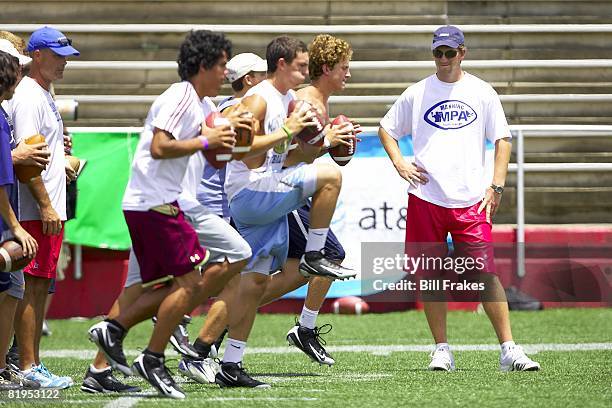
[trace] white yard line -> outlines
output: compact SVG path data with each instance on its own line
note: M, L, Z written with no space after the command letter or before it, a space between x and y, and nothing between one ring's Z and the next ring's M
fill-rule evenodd
M371 353L375 355L386 355L396 352L431 352L433 349L433 345L428 344L424 345L357 345L329 346L325 348L330 352ZM546 351L558 352L581 351L604 350L612 350L612 343L540 343L536 344L521 344L526 353L534 353ZM43 358L68 358L89 360L93 358L95 354L95 350L78 350L61 349L57 350L45 350L40 352ZM247 348L247 354L280 354L299 353L300 351L294 347L284 346L279 347L259 347ZM499 351L499 345L491 344L456 344L451 346L454 351ZM135 356L141 352L135 350L126 350L126 355ZM166 356L174 356L178 355L174 351L168 350Z
M140 397L121 397L110 402L105 405L104 404L104 408L129 408L133 406L143 399Z

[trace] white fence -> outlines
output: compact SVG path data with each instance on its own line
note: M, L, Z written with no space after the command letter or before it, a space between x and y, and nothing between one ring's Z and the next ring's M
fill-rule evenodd
M544 68L548 69L555 68L581 69L588 68L612 68L612 59L578 59L572 60L560 59L558 60L466 60L462 62L462 67L469 69L486 69L497 68L501 69L524 68ZM106 70L177 70L177 63L173 61L88 61L70 60L67 66L67 70L91 70L95 69ZM351 61L350 66L351 70L380 69L426 69L435 67L434 61Z

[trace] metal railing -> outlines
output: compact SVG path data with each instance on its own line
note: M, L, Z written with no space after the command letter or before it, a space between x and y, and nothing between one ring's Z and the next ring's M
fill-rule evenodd
M499 95L502 102L608 102L612 101L612 94L515 94L511 95ZM80 103L117 104L144 103L152 104L159 95L58 95L57 100L74 100ZM362 95L360 96L331 96L329 100L330 104L342 103L349 104L393 104L400 95ZM218 96L211 98L216 104L228 96Z
M516 163L510 163L508 171L517 173L516 185L517 197L517 216L516 220L517 228L516 236L517 248L517 275L522 278L525 274L525 225L524 172L569 172L584 171L605 172L612 171L612 163L524 163L524 137L543 137L553 135L557 137L612 137L612 126L606 125L511 125L510 129L516 141ZM142 127L118 127L114 128L104 127L71 127L68 131L75 132L138 133L142 131ZM371 137L375 137L378 127L363 127L364 134ZM81 264L75 261L75 278L82 276ZM81 245L75 245L76 259L80 259Z
M462 62L462 67L469 69L509 68L573 68L577 69L586 68L612 68L612 59L566 59L548 60L467 60ZM67 65L67 70L90 70L94 69L109 70L177 70L177 63L173 61L88 61L70 60ZM381 69L421 69L436 68L432 60L424 61L350 61L350 70Z

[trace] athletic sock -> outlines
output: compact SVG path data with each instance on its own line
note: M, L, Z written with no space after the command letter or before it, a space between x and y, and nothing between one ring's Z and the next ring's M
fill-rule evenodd
M92 372L94 374L99 374L107 371L111 369L111 367L109 366L105 368L101 369L97 369L93 364L90 364L90 372Z
M450 350L449 344L447 343L436 343L436 350L443 349Z
M241 341L229 338L228 337L228 341L223 357L223 363L238 363L242 361L243 357L246 347L246 342Z
M120 331L120 334L122 338L126 335L125 334L127 331L120 323L113 319L106 319L106 321L114 326Z
M211 350L211 345L203 341L198 338L197 337L193 344L193 346L200 356L200 357L207 358Z
M315 311L308 309L304 304L299 320L299 324L310 329L314 329L315 327L316 320L318 316L319 311Z
M315 251L319 251L324 248L328 233L329 228L320 228L316 229L310 229L308 232L308 237L305 252Z
M501 349L502 355L505 355L511 347L512 348L516 346L516 345L514 341L508 341L506 342L505 342L500 345Z
M160 353L151 351L147 348L142 352L144 353L159 359L164 359L164 353Z

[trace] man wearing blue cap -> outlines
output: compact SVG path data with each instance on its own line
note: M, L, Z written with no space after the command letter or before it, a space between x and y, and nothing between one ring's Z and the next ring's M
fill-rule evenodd
M29 75L23 78L15 91L14 97L7 106L7 112L13 122L16 142L20 143L34 135L42 135L49 147L50 156L48 166L41 174L19 188L19 218L23 226L39 243L39 250L35 258L24 270L26 286L23 300L19 304L16 315L16 333L20 351L20 367L26 378L39 383L44 388L66 388L73 384L71 377L60 377L50 373L40 360L39 347L46 300L51 279L55 278L58 258L63 238L63 223L66 219L66 178L63 135L63 123L50 91L51 84L57 80L62 79L67 57L80 55L78 51L71 46L72 41L59 31L50 27L44 27L32 33L27 48L32 60Z
M455 258L460 254L475 261L472 276L477 276L487 297L482 304L494 328L501 346L500 367L501 371L539 371L540 365L529 358L513 341L507 304L503 289L496 276L493 262L491 217L495 214L500 202L511 152L511 136L499 97L489 84L462 70L461 64L467 52L463 32L455 26L442 26L435 31L431 48L437 72L408 88L400 97L381 121L379 136L399 175L409 183L409 200L406 223L406 256L417 255L432 247L431 243L437 243L434 250L435 260L446 259L448 251L446 245L447 234L451 234L455 249ZM429 370L451 371L455 369L454 358L448 344L446 328L447 306L445 292L436 292L427 287L422 292L425 313L436 345ZM417 270L417 276L424 281L427 276L436 284L446 282L439 277L468 279L468 275L451 266L447 272L440 267L436 270ZM415 162L409 163L404 159L398 146L398 140L407 135L412 135ZM492 176L485 168L485 153L487 140L495 145L494 167ZM428 248L414 249L420 244L426 244Z

